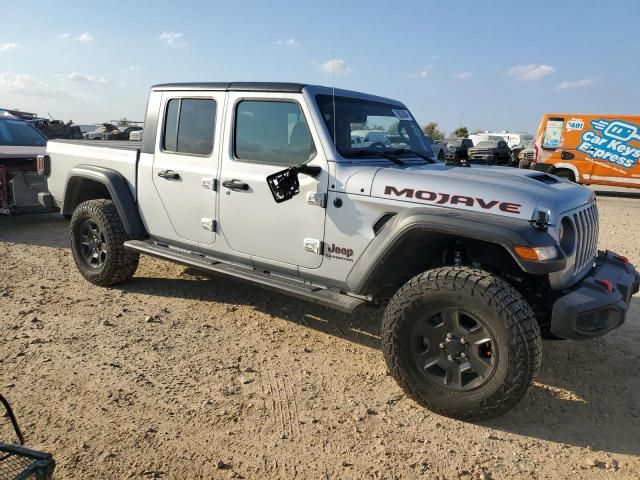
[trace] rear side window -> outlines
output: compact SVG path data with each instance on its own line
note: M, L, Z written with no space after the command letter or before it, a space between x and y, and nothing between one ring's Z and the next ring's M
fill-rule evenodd
M562 135L564 127L564 118L549 118L546 126L542 144L542 148L557 148L562 146Z
M167 103L163 140L163 149L168 152L201 155L205 156L211 154L213 147L213 142L215 131L216 103L213 99L204 99L184 98L182 99L172 99Z
M259 101L247 100L239 102L236 108L234 150L236 159L259 163L285 166L301 164L308 161L316 152L305 117L298 103L287 101Z

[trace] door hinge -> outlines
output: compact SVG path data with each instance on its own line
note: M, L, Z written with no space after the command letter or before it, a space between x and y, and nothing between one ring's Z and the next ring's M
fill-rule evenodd
M202 187L208 189L215 191L217 191L217 183L218 185L217 179L210 177L203 177L202 180Z
M320 240L316 239L309 238L305 238L303 241L304 245L304 249L309 252L316 253L314 254L322 255L322 243Z
M217 231L217 223L215 220L208 218L201 218L201 226L202 228L210 231L215 232Z
M326 201L327 195L324 193L320 193L308 192L306 200L308 205L318 206L322 208L326 207Z

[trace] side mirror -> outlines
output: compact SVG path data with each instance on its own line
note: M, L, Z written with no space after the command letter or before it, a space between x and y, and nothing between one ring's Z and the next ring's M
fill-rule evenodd
M298 173L293 167L285 170L275 173L267 177L267 182L276 203L280 203L290 199L294 196L298 194L300 190L300 186L298 178Z
M303 165L294 166L268 176L266 180L276 203L280 203L290 199L300 192L300 185L298 175L300 173L315 177L321 173L322 169L318 166L311 166L303 164Z

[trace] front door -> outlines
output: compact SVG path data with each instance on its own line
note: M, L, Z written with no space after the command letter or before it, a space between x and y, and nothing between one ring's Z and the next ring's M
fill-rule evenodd
M171 240L194 242L206 245L214 243L216 220L215 210L216 204L215 178L218 168L220 133L221 128L217 127L221 115L225 92L168 92L163 95L161 123L162 127L162 135L154 157L152 173L154 185L161 203L157 208L163 208L173 228L175 237Z
M322 263L321 244L324 236L325 210L321 203L326 195L328 178L327 162L319 146L319 141L308 124L310 116L302 95L271 93L238 93L229 93L227 123L228 138L222 159L220 195L220 231L233 251L250 255L257 264L273 262L316 269ZM270 175L292 166L307 163L322 168L317 176L299 175L300 193L286 201L276 204L266 179Z

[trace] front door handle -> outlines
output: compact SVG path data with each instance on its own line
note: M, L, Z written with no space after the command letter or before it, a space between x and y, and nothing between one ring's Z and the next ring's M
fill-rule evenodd
M162 178L170 180L178 180L181 178L179 173L176 172L171 170L163 170L157 173L157 175Z
M234 190L242 190L246 191L249 190L249 185L237 179L233 179L231 180L226 180L222 183L223 187L225 187Z

